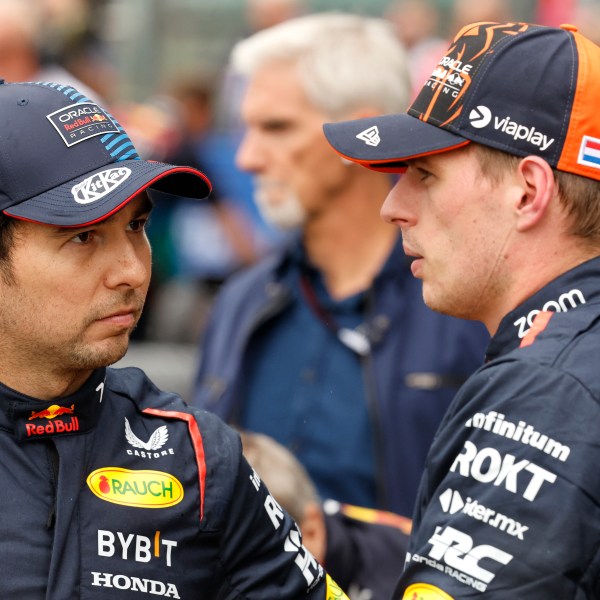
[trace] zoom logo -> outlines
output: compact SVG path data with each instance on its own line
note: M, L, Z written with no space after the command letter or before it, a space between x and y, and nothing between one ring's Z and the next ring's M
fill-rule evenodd
M491 122L492 116L490 109L482 105L480 105L473 109L472 109L469 115L470 124L475 128L479 129L485 127Z

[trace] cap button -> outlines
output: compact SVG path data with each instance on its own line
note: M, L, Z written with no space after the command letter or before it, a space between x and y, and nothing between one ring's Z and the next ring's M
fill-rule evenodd
M567 31L578 32L578 28L576 25L568 24L562 24L561 23L560 28Z

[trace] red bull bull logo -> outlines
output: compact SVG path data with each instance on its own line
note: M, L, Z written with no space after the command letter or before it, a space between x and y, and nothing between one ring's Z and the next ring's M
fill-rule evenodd
M67 407L56 405L52 405L46 409L38 412L32 411L31 415L28 420L39 418L53 419L54 418L66 414L74 414L74 403L71 407Z
M69 414L74 415L75 409L74 404L69 407L56 405L52 405L47 408L37 412L33 410L28 420L30 421L36 419L47 419L49 422L45 424L37 425L33 423L29 423L25 424L26 433L28 437L46 435L51 435L57 433L68 433L78 431L80 427L78 417L73 416L68 420L64 419L52 420L58 417Z

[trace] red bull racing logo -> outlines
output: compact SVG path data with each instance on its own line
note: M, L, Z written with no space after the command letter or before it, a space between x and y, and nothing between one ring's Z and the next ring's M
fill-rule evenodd
M75 409L74 404L69 407L54 404L38 412L32 411L27 421L39 419L47 419L48 423L43 424L27 423L25 425L26 433L28 437L45 435L51 435L57 433L68 433L78 431L80 426L78 417L74 416ZM74 415L69 419L59 419L54 422L55 417L60 417L66 415Z

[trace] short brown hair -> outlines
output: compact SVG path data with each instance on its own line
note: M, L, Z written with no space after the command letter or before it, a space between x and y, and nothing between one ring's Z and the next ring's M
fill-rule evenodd
M581 238L591 243L600 244L600 181L553 169L554 176L558 186L560 201L567 215L571 220L570 234ZM508 171L515 170L521 159L517 156L479 144L473 144L477 155L482 173L493 181L500 181Z

